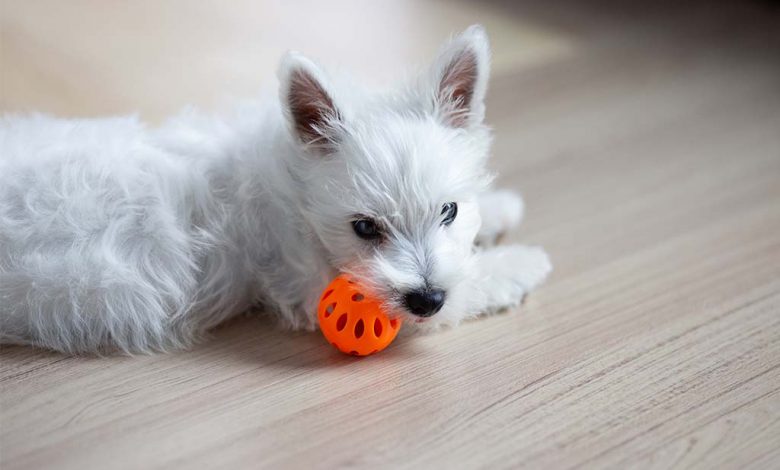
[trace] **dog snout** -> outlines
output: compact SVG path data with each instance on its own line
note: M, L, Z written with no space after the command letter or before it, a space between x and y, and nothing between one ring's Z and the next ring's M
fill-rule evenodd
M404 296L404 303L409 312L420 317L429 317L437 313L443 306L445 299L445 291L440 289L430 289L426 289L411 291Z

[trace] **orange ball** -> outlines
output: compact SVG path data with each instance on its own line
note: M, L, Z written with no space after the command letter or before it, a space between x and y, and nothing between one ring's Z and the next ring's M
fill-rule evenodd
M401 319L391 318L383 311L379 300L371 296L348 275L340 275L333 280L324 291L318 306L318 318L321 331L328 341L335 347L345 353L360 356L366 356L383 350L394 340L401 326Z

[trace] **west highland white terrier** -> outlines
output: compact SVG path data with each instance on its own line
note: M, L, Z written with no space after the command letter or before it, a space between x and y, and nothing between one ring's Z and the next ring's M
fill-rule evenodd
M279 101L241 106L229 116L211 117L188 110L157 129L146 129L134 116L93 120L62 120L39 115L3 117L0 129L0 334L2 342L29 344L71 353L117 350L131 353L168 350L189 346L212 327L257 305L291 328L315 328L316 305L323 288L339 271L354 274L409 323L422 328L456 324L464 319L514 306L552 270L543 249L519 245L493 246L497 236L519 223L523 208L521 197L509 191L488 191L491 178L485 167L492 137L483 122L490 56L488 40L483 29L474 25L445 44L430 68L391 92L367 92L335 80L304 56L291 52L281 61Z

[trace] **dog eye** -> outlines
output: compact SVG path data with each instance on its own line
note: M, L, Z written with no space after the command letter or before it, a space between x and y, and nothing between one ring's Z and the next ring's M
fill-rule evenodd
M443 205L441 213L444 217L443 222L442 220L442 225L450 225L454 221L456 217L458 212L458 208L457 203L453 202L448 202Z
M366 218L362 218L352 222L353 229L357 236L365 240L375 240L381 238L382 234L376 222L371 219Z

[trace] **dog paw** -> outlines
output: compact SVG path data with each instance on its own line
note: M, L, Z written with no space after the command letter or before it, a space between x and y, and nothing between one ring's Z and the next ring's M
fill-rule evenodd
M486 297L488 311L496 311L517 306L522 302L526 294L544 281L552 270L552 265L546 252L540 247L516 245L493 248L484 254L484 270L486 274L483 287Z
M514 266L512 279L513 277L514 282L521 284L528 292L538 286L545 280L552 270L552 265L548 255L543 248L536 246L514 246L511 251L512 255L507 261L509 266Z
M522 219L524 208L524 204L520 194L507 190L498 190L485 193L479 197L480 216L482 220L482 224L476 240L476 244L483 247L492 246L499 242L506 232L518 225Z

